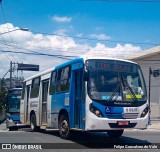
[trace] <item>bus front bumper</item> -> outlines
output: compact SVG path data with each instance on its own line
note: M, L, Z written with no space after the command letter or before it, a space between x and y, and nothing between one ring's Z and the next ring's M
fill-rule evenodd
M148 123L148 113L144 118L128 119L115 119L101 118L94 116L89 118L86 122L86 129L84 129L90 131L99 130L113 130L130 129L147 129Z
M29 126L25 124L23 124L19 121L14 121L11 119L6 118L6 127L9 128L13 127L20 128L24 128Z

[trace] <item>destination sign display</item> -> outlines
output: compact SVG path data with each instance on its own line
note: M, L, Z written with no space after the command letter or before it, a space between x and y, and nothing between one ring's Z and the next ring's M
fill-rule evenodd
M97 61L99 62L95 62L95 68L107 70L117 71L122 72L133 72L133 66L130 65L118 64L119 65L111 63L103 62Z
M22 91L23 90L8 90L8 95L12 95L12 94L16 95L20 95Z

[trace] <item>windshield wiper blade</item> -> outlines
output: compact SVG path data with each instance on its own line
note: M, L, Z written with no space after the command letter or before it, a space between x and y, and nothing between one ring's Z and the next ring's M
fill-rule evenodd
M124 87L127 87L130 91L133 97L133 100L136 102L138 102L138 100L134 92L131 87L128 83L126 79L125 81L122 74L121 75L122 83ZM131 98L132 100L132 97Z
M113 101L112 100L115 95L117 91L120 86L120 82L118 80L118 83L111 96L109 100L109 101Z

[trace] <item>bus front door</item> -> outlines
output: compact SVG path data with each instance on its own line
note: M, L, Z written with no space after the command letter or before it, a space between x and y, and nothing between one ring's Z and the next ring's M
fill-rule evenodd
M82 69L79 69L74 71L75 73L75 97L74 112L74 127L77 128L83 129L84 127L84 120L83 122L84 114L84 108L83 93L83 77L82 75L83 71Z
M48 88L49 80L46 80L42 82L42 115L41 119L42 117L41 121L42 123L40 124L45 125L47 124L47 102L48 92Z

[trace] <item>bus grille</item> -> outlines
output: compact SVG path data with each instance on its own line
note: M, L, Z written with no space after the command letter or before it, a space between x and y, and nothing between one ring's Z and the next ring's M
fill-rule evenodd
M125 113L124 115L123 113L123 118L130 119L136 119L138 117L138 113Z

